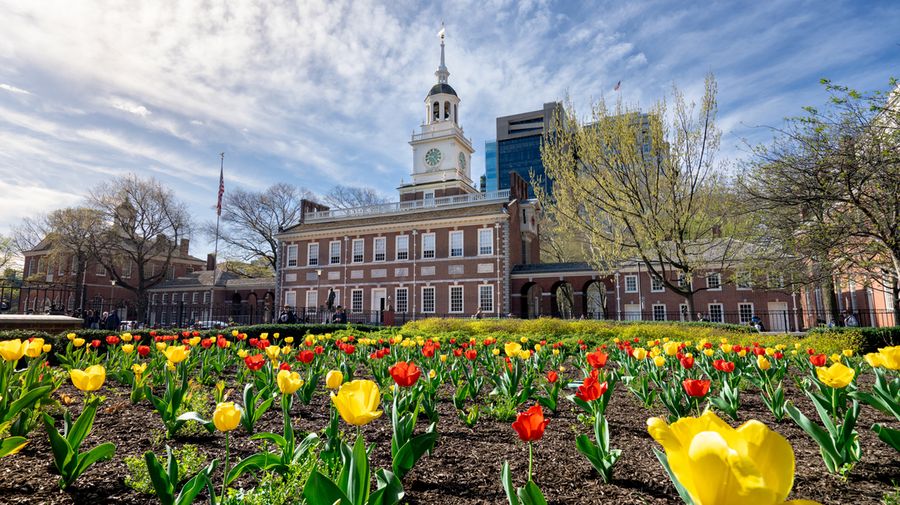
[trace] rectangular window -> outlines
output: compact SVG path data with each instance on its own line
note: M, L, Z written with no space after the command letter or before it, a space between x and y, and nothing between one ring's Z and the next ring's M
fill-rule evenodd
M98 264L96 270L96 276L101 277L105 277L107 274L106 268L101 264ZM39 269L40 267L40 260L39 262Z
M158 300L158 295L155 293L154 293L151 298L151 304L156 305Z
M166 273L166 278L169 280L173 280L175 277L175 269L174 265L170 265Z
M191 299L192 297L191 303L193 304L197 304L198 302L198 294L197 292L193 292Z
M724 314L723 305L720 303L713 303L709 304L708 303L709 317L710 322L715 322L720 323L724 322Z
M329 264L339 264L341 261L341 241L331 241L329 244Z
M627 275L624 277L625 287L625 293L638 293L638 279L637 275Z
M754 315L754 305L751 303L738 303L739 320L740 324L746 324L750 322Z
M653 304L652 309L653 321L667 321L666 305L664 304Z
M386 237L376 237L373 242L374 256L374 261L378 262L382 262L386 260Z
M783 274L773 274L769 273L767 276L767 287L770 289L784 289L786 285L785 283L785 279Z
M449 286L449 313L463 313L463 286Z
M284 305L292 308L296 308L296 291L285 291Z
M422 258L424 259L435 258L435 233L426 233L422 235Z
M483 228L478 230L478 255L493 255L493 244L494 240L493 235L493 229L489 228Z
M58 276L62 276L65 272L65 262L61 261L59 261L58 264Z
M435 313L435 287L422 287L422 313Z
M296 244L287 246L287 263L286 263L288 267L293 267L297 266L298 262L298 246Z
M478 302L479 310L483 313L490 313L494 312L494 285L480 285L478 293Z
M665 287L661 278L655 275L651 275L651 292L665 292Z
M451 231L449 234L450 249L449 254L450 257L463 257L463 231Z
M306 292L306 307L314 309L318 307L319 303L318 302L318 292L314 290L310 290Z
M395 293L395 311L399 313L406 313L408 310L408 288L396 288Z
M352 263L360 263L364 261L364 239L354 239L352 242Z
M687 288L688 286L687 278L685 274L686 273L680 272L682 273L679 273L677 278L677 282L680 288Z
M168 295L167 293L163 293L162 296L162 304L167 304L169 299Z
M183 292L181 296L181 301L182 303L186 303L188 298L188 294L187 292Z
M750 272L743 271L736 274L736 288L739 290L748 290L752 289L752 280Z
M307 266L317 266L319 263L319 243L309 243L308 245Z
M206 292L203 292L203 304L208 304L210 301L210 294L208 291L204 291Z
M717 290L717 291L721 290L721 273L711 273L707 275L707 285L710 290Z
M129 260L125 260L123 265L122 266L122 277L125 278L131 278L133 266L133 263Z
M409 235L398 235L395 240L396 249L395 254L395 260L405 260L409 259Z
M351 305L350 310L354 313L361 313L363 310L363 289L353 289L351 292Z

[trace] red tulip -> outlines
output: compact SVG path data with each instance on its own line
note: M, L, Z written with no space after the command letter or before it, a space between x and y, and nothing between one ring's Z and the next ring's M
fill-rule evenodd
M266 362L266 358L261 354L256 354L254 355L250 355L243 359L247 367L252 371L259 371Z
M587 360L590 366L594 368L600 368L604 366L607 362L608 358L608 354L598 350L594 352L587 355Z
M201 345L204 349L208 349L212 346L213 342L212 338L209 338L201 340Z
M547 379L549 383L555 383L558 379L558 375L556 371L555 371L550 370L547 374Z
M312 362L315 356L314 352L310 350L303 350L298 353L297 358L300 362L307 364Z
M258 343L259 340L256 338L251 338L248 340L248 344L251 346L256 347Z
M101 341L98 339L94 339L93 341L92 339L91 345L92 347L97 348L101 345Z
M348 355L353 354L356 348L354 345L349 345L349 344L344 346L342 350Z
M216 343L219 348L226 348L228 344L228 340L221 336L217 339Z
M526 411L518 414L516 421L511 425L522 441L529 442L540 440L549 421L545 419L540 405L534 405Z
M758 356L763 355L765 355L765 348L759 347L754 347L752 350L754 355Z
M716 359L713 363L714 368L722 372L729 373L733 372L735 368L735 363L726 361L721 359Z
M810 361L814 366L819 367L826 366L827 358L825 354L819 354L817 355L811 355L809 358Z
M456 357L461 357L463 353L462 349L458 348L453 350L453 355Z
M146 357L150 353L151 349L149 346L143 345L138 345L137 350L138 354L142 357Z
M111 335L106 337L106 343L109 345L115 345L119 343L120 343L120 338L115 335Z
M680 362L684 369L691 369L694 365L694 361L695 361L693 356L685 356L680 359Z
M477 350L473 348L465 350L465 356L468 360L473 361L477 358Z
M422 353L424 357L430 358L434 356L435 352L435 347L433 343L429 342L427 342L422 348Z
M702 397L709 393L711 381L700 379L687 379L683 381L683 388L690 397Z
M597 377L590 375L584 379L583 384L578 389L576 396L586 402L594 401L602 396L607 390L608 386L607 382L599 383Z
M323 353L324 351L324 347L322 346L316 346L314 349L315 354L319 355Z
M389 373L397 384L401 387L410 387L416 383L421 374L421 369L411 362L399 361L388 369Z
M743 348L741 345L732 345L732 351L736 353L740 352Z
M784 355L781 351L776 351L773 355L774 358L777 359L781 359L785 356Z

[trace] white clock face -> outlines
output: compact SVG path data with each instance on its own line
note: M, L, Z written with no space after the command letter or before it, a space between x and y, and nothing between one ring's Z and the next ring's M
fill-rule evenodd
M464 154L465 153L459 153L458 160L458 165L460 170L465 170L466 166L466 158Z
M442 158L442 154L440 150L436 148L431 148L426 152L425 157L425 161L429 166L433 167L437 166L440 162Z

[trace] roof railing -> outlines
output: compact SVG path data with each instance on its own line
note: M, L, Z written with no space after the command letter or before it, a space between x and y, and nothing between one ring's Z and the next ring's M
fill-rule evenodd
M491 201L509 200L510 190L502 190L483 193L475 193L409 201L395 202L359 207L313 212L305 214L305 222L310 222L334 219L375 216L379 215L410 212L450 206L461 206Z

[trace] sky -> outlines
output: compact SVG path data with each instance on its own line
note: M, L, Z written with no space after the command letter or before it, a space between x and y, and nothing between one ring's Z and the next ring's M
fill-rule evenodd
M0 235L8 235L20 219L79 204L99 183L130 172L159 179L187 203L196 222L214 221L221 152L225 152L225 187L261 190L276 182L289 182L321 194L336 184L370 186L392 199L413 168L409 136L424 121L424 100L439 61L438 29L445 22L448 80L460 96L460 122L476 149L472 161L474 181L484 172L484 143L495 138L495 117L539 109L543 103L569 98L577 111L587 112L592 101L605 96L647 109L676 85L690 98L699 99L707 72L718 79L719 126L723 133L720 160L734 165L747 157L747 144L766 142L785 117L800 114L803 105L820 105L828 98L819 82L822 77L862 90L887 89L890 77L900 77L900 1L653 1L607 2L479 0L424 2L410 0L264 1L38 1L0 0ZM193 236L191 253L203 258L211 247L208 237Z

